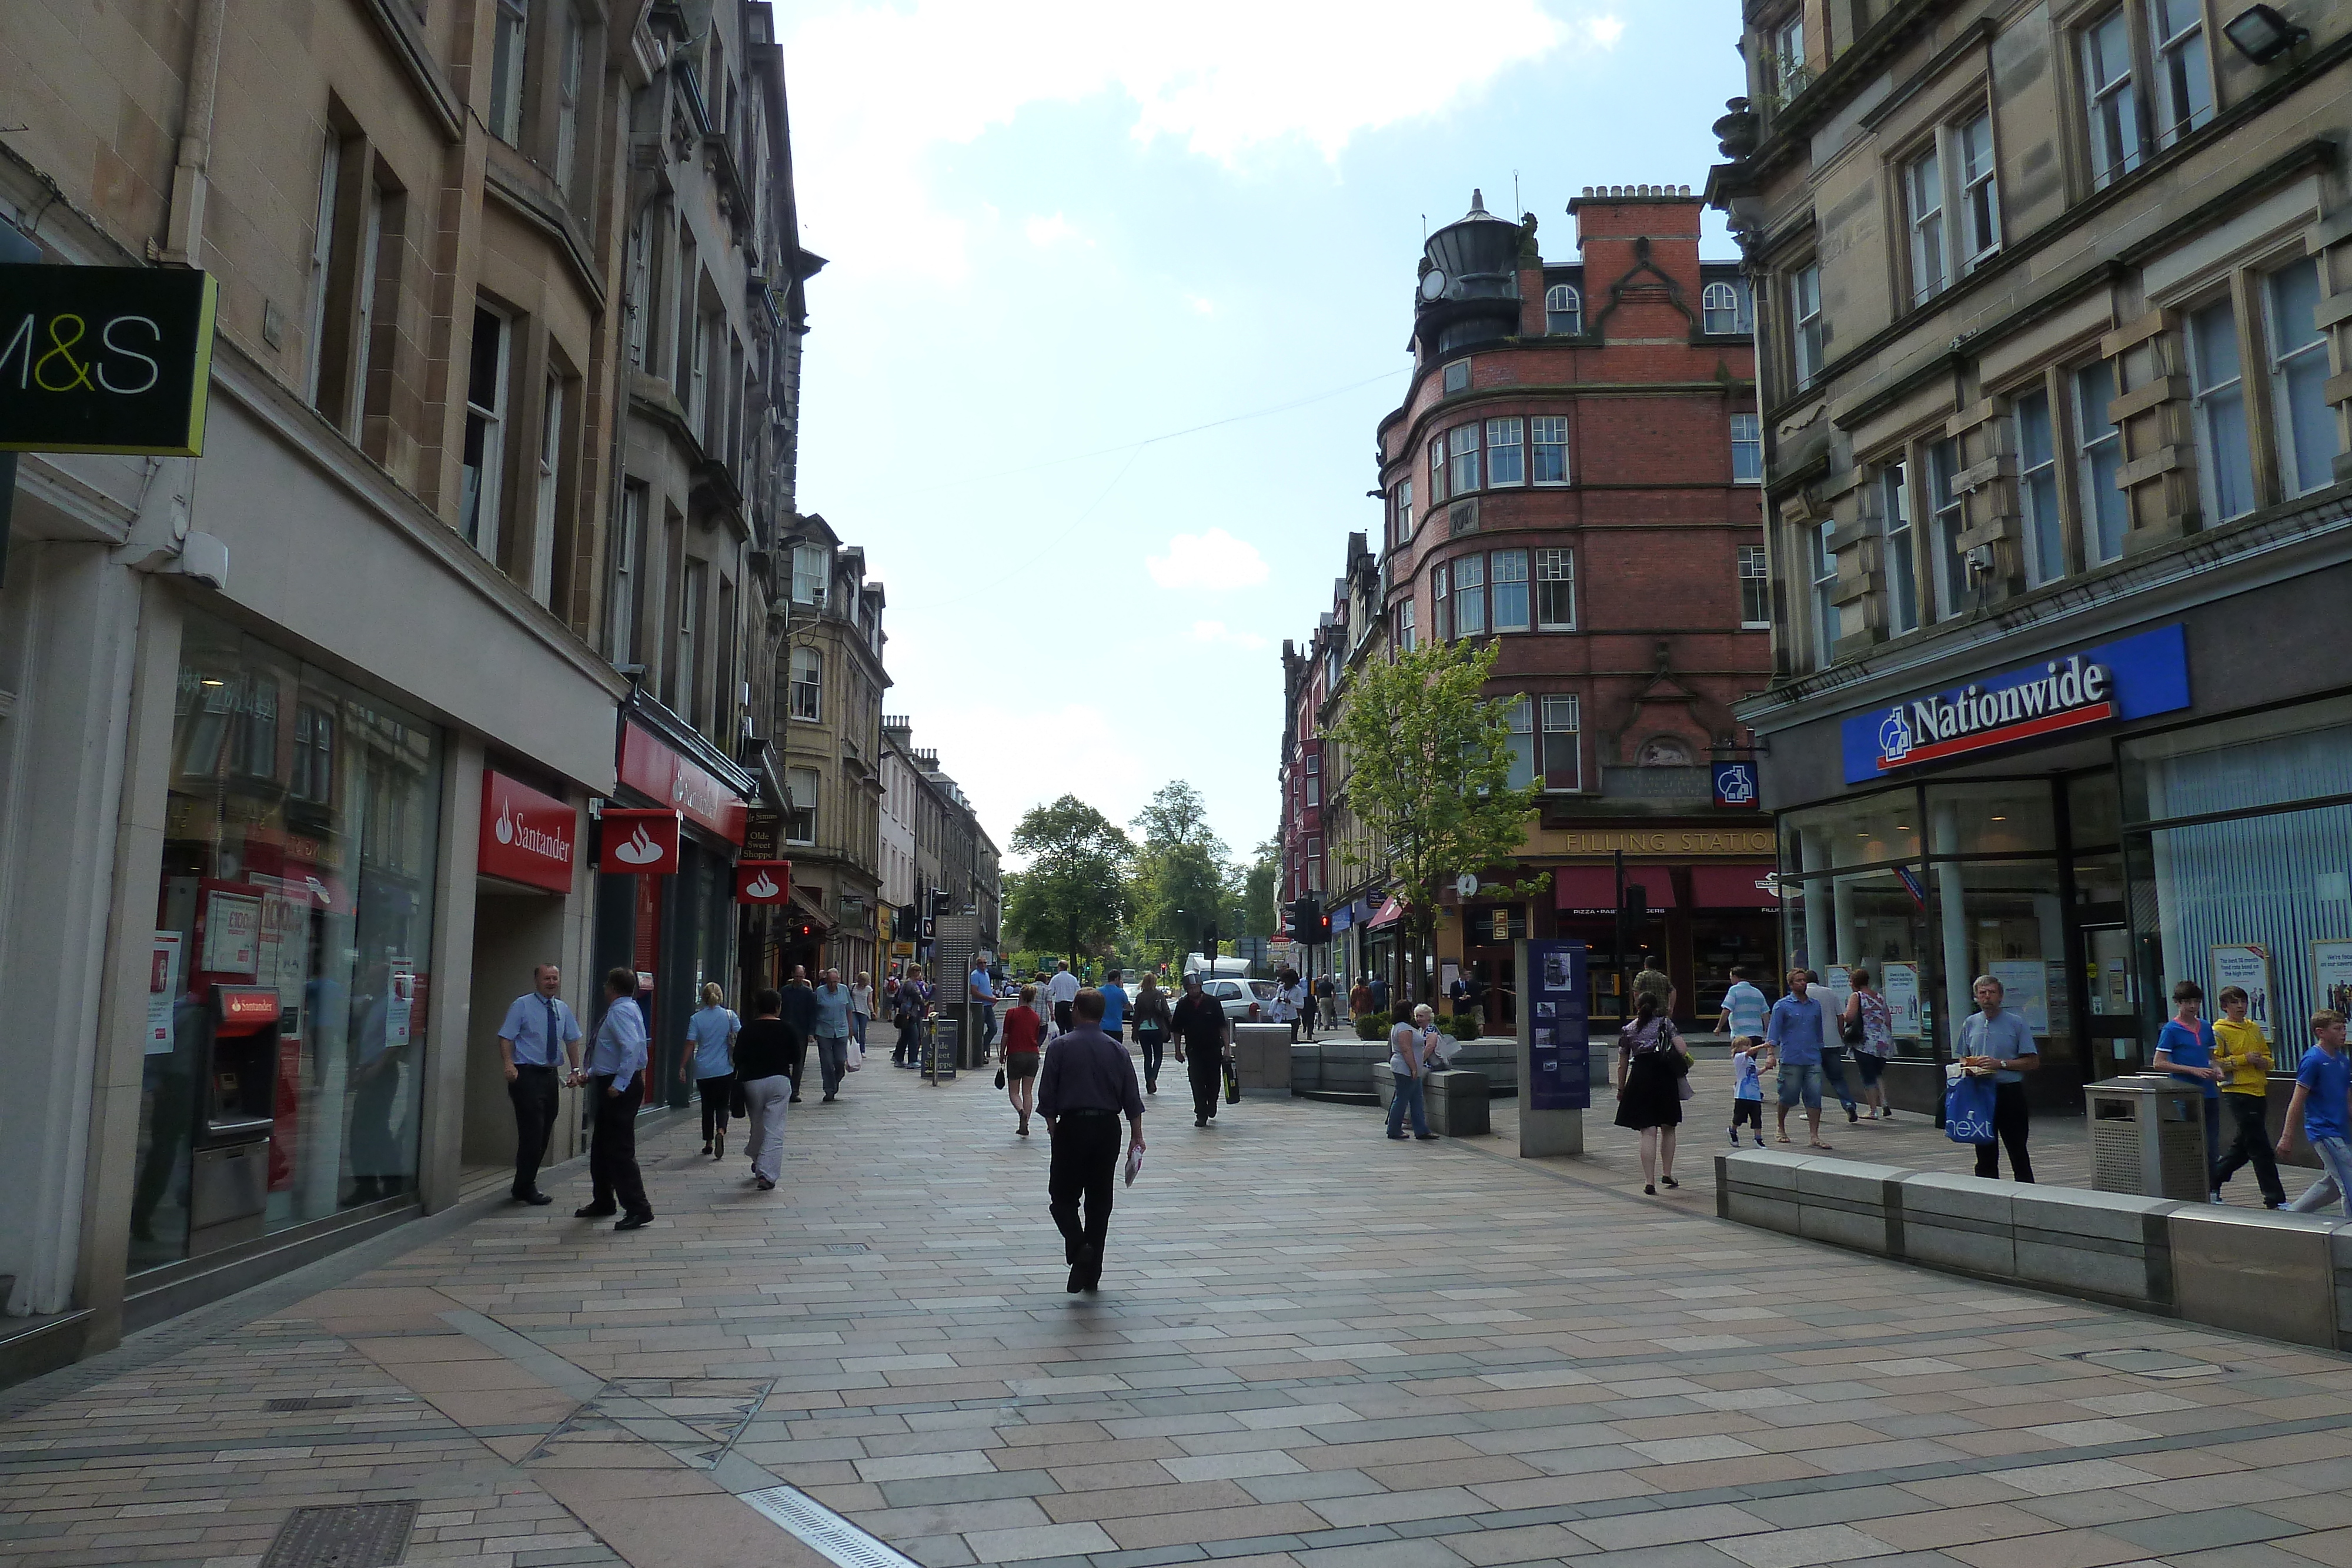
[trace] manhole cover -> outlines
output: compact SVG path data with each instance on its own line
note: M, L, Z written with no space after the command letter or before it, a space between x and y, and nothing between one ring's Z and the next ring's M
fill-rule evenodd
M2225 1367L2166 1351L2147 1348L2122 1348L2071 1354L2070 1357L2113 1371L2162 1380L2175 1380L2217 1376L2227 1371Z
M282 1526L261 1562L261 1568L388 1568L404 1554L418 1507L416 1500L396 1502L298 1509Z

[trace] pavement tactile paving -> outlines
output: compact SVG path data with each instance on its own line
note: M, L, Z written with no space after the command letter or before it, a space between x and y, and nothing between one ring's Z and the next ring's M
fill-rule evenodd
M1629 1178L1631 1136L1596 1124L1591 1160L1523 1165L1501 1139L1396 1145L1361 1108L1250 1098L1202 1132L1172 1092L1153 1100L1145 1176L1121 1197L1101 1295L1072 1298L1044 1201L1045 1139L1022 1140L983 1073L934 1089L877 1060L833 1103L793 1111L785 1187L760 1195L737 1159L704 1161L686 1124L649 1131L642 1144L657 1223L627 1237L571 1218L585 1167L555 1173L551 1209L492 1208L317 1295L162 1354L131 1346L10 1396L22 1414L0 1425L0 1568L133 1563L251 1568L295 1507L411 1499L420 1505L405 1562L449 1568L823 1563L740 1497L786 1482L920 1563L1379 1568L1582 1562L1612 1568L2095 1568L2158 1562L2181 1568L2352 1568L2352 1360L1893 1265L1716 1221L1712 1215L1713 1105L1696 1113L1679 1192L1650 1201ZM1935 1152L1916 1132L1836 1125L1847 1153L1883 1132Z

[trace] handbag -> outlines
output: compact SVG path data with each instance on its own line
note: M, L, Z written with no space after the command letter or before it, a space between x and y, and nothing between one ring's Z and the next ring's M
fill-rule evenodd
M1224 1064L1224 1094L1226 1104L1237 1104L1242 1097L1236 1064L1229 1061Z
M1956 1069L1948 1084L1945 1104L1947 1136L1955 1143L1981 1145L1996 1142L1994 1117L1997 1092L1993 1080Z
M1853 1017L1849 1019L1841 1014L1840 1033L1842 1041L1849 1047L1858 1047L1865 1042L1867 1032L1862 1008L1857 1008Z
M1007 1077L1006 1072L1003 1068L1000 1067L994 1075L994 1087L1000 1090L1006 1088Z

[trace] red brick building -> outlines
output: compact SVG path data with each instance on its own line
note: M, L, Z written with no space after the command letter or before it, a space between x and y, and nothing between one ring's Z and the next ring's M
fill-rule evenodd
M1346 782L1319 776L1317 737L1348 666L1376 644L1407 646L1430 637L1493 638L1502 645L1490 694L1510 700L1522 778L1542 783L1541 807L1517 868L1495 867L1490 881L1525 882L1539 867L1549 894L1535 900L1472 898L1448 915L1432 955L1398 957L1381 947L1377 876L1326 874L1327 902L1347 910L1352 936L1334 944L1340 967L1386 962L1441 985L1450 963L1487 980L1497 1026L1508 1021L1513 936L1559 935L1591 942L1598 969L1608 967L1614 934L1613 850L1625 852L1628 883L1646 894L1632 946L1654 951L1677 982L1683 1019L1711 1020L1734 962L1777 965L1771 822L1751 805L1718 805L1713 764L1749 760L1732 706L1769 678L1769 602L1758 487L1761 468L1749 296L1737 263L1699 259L1701 201L1685 186L1592 188L1570 205L1580 260L1545 263L1531 216L1517 225L1475 208L1428 239L1416 295L1412 389L1378 429L1385 536L1375 570L1354 549L1329 615L1291 663L1285 822L1326 821L1304 813L1308 783L1326 803Z

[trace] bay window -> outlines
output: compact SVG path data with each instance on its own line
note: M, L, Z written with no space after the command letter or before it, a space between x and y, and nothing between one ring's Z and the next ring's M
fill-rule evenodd
M1524 421L1514 417L1497 417L1486 421L1486 436L1487 479L1491 486L1520 485L1525 480L1524 446Z
M1563 485L1569 482L1567 421L1565 416L1535 416L1529 420L1533 482L1537 485Z
M1486 632L1485 561L1482 556L1471 555L1457 558L1452 562L1454 605L1454 627L1456 636L1464 637L1481 634Z
M1446 483L1449 495L1462 495L1479 489L1481 469L1478 425L1471 423L1453 427L1445 435L1448 457Z
M1496 550L1491 557L1491 588L1494 632L1499 632L1529 631L1528 553L1526 549Z
M1529 788L1536 780L1536 742L1533 704L1527 695L1519 695L1507 699L1507 744L1511 758L1507 786L1514 789Z

